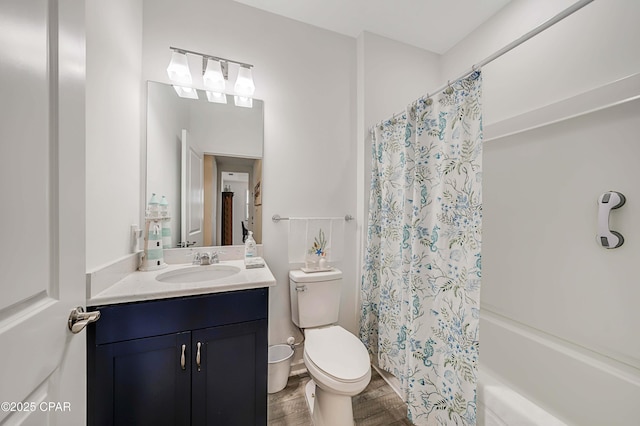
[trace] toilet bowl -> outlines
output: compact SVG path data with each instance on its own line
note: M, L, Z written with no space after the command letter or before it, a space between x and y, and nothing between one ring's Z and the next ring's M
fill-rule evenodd
M353 426L353 415L351 398L364 390L370 381L371 375L369 356L365 347L355 336L339 326L325 327L305 330L305 347L303 359L308 372L312 379L307 385L306 396L315 426Z
M324 389L338 394L352 396L361 392L368 385L371 375L370 360L366 348L358 338L340 326L330 326L305 330L305 344L303 358L308 371L310 375L317 385Z
M290 291L293 322L305 332L303 359L311 379L305 389L305 394L311 413L314 426L354 426L351 397L363 391L369 383L371 376L370 358L365 346L355 335L335 324L338 319L342 279L342 273L336 269L330 271L307 274L298 270L290 271Z

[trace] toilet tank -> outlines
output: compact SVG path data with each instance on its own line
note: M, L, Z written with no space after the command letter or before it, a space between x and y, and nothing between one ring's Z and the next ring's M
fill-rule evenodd
M333 324L338 321L342 282L342 271L334 269L330 271L307 273L300 270L293 270L289 272L290 284L290 295L292 320L299 328L309 328Z

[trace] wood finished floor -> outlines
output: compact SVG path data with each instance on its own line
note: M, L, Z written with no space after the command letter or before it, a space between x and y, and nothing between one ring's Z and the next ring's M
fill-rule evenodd
M355 425L360 426L390 426L413 425L406 417L406 405L376 371L372 368L372 377L370 383L364 391L352 399ZM287 387L278 393L269 395L268 410L268 425L273 426L303 426L312 425L311 419L304 394L304 387L311 378L305 373L301 375L289 377Z

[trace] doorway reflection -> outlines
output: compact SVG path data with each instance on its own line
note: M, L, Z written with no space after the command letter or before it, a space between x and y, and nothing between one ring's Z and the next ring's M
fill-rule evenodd
M259 245L261 241L262 228L261 217L261 198L260 194L262 159L229 157L205 154L204 166L205 194L204 200L205 208L205 234L204 245L242 245L249 231L253 232L254 238Z

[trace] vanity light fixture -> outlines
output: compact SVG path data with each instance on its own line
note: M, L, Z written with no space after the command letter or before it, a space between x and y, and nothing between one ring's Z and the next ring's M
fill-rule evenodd
M197 99L197 92L193 84L192 77L188 67L187 54L196 55L202 57L202 82L209 102L227 103L225 92L230 62L239 66L233 93L236 106L252 108L252 99L255 89L251 69L253 65L215 56L173 47L169 47L172 52L172 58L167 70L169 77L174 84L175 89L179 96Z
M174 90L175 90L178 95L179 96L183 98L195 99L199 99L197 92L197 90L193 88L184 86L173 85Z

